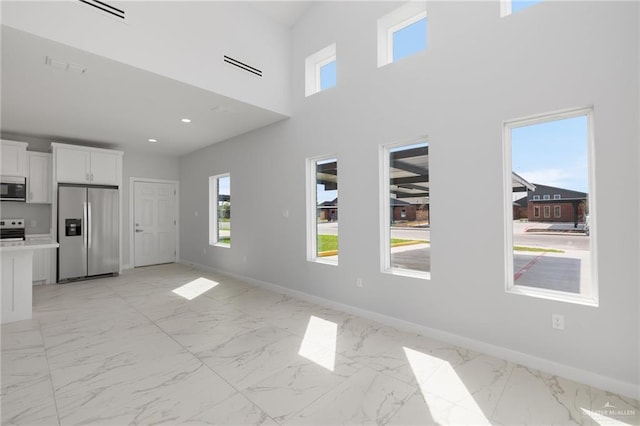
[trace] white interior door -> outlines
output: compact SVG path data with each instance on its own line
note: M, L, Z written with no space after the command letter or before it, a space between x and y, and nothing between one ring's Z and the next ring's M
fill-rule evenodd
M175 185L170 183L134 182L134 267L156 264L174 262L176 258L175 236L176 230L175 205Z

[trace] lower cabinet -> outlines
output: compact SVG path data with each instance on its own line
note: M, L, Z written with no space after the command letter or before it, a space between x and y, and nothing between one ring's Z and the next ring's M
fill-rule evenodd
M51 276L51 266L54 261L55 249L41 249L33 251L32 272L32 280L34 284L49 284L54 282ZM39 236L27 236L26 239L29 240L47 239L51 236L37 235Z

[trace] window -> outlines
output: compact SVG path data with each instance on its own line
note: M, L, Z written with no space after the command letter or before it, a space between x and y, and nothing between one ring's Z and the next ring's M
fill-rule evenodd
M308 200L308 260L334 264L338 264L338 178L337 159L332 156L307 160Z
M337 82L336 43L334 43L307 57L305 63L305 96L311 95L335 86Z
M430 278L430 209L429 148L428 143L422 140L382 146L381 151L381 200L382 212L381 217L382 271L391 273L426 278Z
M210 221L209 228L209 241L211 245L230 247L231 243L231 199L230 174L224 174L220 175L209 177L209 217Z
M594 306L598 305L597 267L596 256L597 223L594 200L593 184L593 109L585 108L536 116L505 122L504 131L505 175L510 177L505 180L505 199L506 217L512 218L513 210L511 173L515 173L531 186L530 190L543 193L543 200L534 202L531 221L543 223L523 225L517 220L508 220L506 232L508 237L506 290L511 293ZM563 205L550 203L551 193L556 200L561 195Z
M427 21L426 2L410 2L377 20L378 21L378 66L380 67L396 61L407 56L414 54L427 48Z
M534 5L542 2L544 0L501 0L501 17L504 17L528 8Z
M559 194L554 194L553 198L554 200L558 200L561 199L561 195Z
M540 200L540 196L538 195L534 195L533 198L533 200Z

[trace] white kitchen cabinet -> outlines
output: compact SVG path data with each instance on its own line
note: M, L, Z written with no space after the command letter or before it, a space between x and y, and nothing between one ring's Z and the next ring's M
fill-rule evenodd
M27 158L28 171L27 182L27 203L51 204L51 180L52 176L51 163L51 154L45 153L27 151Z
M122 169L122 152L109 150L67 145L57 144L53 143L56 168L56 181L60 183L76 183L110 185L120 185Z
M14 176L27 177L27 172L26 160L27 158L27 143L14 141L2 140L0 143L0 151L1 163L0 174L7 176Z
M32 281L35 283L52 283L53 281L50 276L52 262L54 261L55 249L41 249L39 250L34 250L32 262ZM26 241L47 241L51 239L51 235L26 235Z

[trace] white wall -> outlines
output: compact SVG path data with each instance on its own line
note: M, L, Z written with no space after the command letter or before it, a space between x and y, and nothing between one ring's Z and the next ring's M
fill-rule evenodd
M317 2L293 31L293 118L180 158L181 202L181 253L182 259L293 289L546 360L590 374L586 379L629 394L639 383L639 219L636 201L626 200L622 189L639 181L638 164L639 69L638 4L633 2L545 2L501 20L498 2L429 2L429 50L378 70L376 60L376 20L398 4ZM600 307L590 307L505 293L502 121L534 114L593 105L595 110L595 152L599 254ZM432 231L432 277L431 281L381 274L379 254L378 145L429 134ZM340 198L340 264L336 267L305 261L305 157L336 153L338 157ZM207 176L231 172L233 210L232 249L207 246ZM304 98L304 57L333 42L337 43L338 87ZM551 313L565 315L565 331L551 329ZM355 288L356 277L364 277L364 289Z
M290 30L266 18L244 1L227 2L181 1L108 2L126 11L126 24L100 13L78 1L2 1L2 24L146 70L226 96L286 115L290 114ZM263 77L259 78L222 63L223 53L263 70Z
M130 248L130 227L132 220L130 213L130 177L171 180L176 181L179 179L179 161L177 157L169 156L136 153L132 152L125 152L123 157L122 204L123 204L122 261L124 267L132 267L133 263L132 254Z

